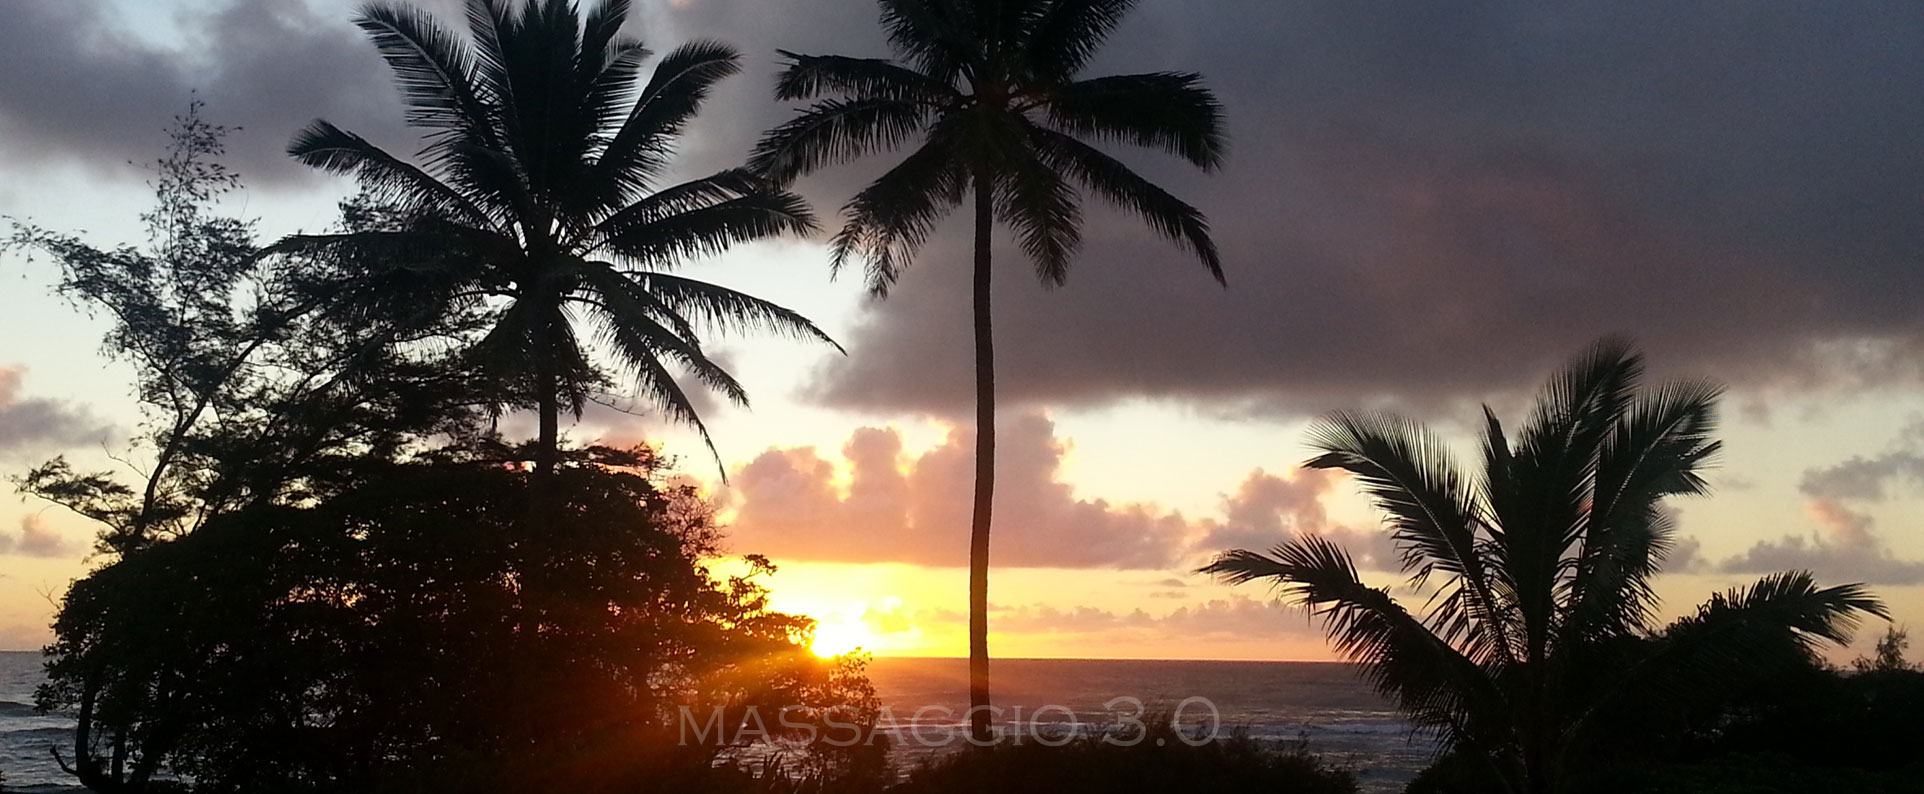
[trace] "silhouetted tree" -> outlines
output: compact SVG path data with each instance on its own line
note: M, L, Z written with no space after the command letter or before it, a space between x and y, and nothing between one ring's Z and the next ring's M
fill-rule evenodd
M720 552L711 513L688 486L668 486L651 451L594 449L566 455L541 494L564 518L535 530L522 517L537 488L531 473L502 464L504 449L445 449L408 463L367 458L300 504L259 504L215 517L195 532L124 557L77 582L60 611L40 706L73 710L94 744L75 766L82 782L97 791L144 790L165 773L189 777L196 790L621 791L676 781L698 791L726 743L683 741L681 706L698 714L759 704L771 726L780 707L840 710L843 724L870 725L877 708L857 669L818 659L806 650L809 620L771 611L753 573L719 581L705 565Z
M226 129L207 121L197 100L171 129L169 147L155 167L156 208L144 215L150 244L101 248L73 236L18 223L4 246L49 257L59 270L58 292L85 311L108 319L105 354L131 365L142 421L128 457L135 473L78 471L60 457L17 480L22 489L102 523L104 549L118 554L191 531L208 517L255 500L277 498L300 487L298 472L366 452L393 448L411 437L457 420L474 398L471 379L439 361L437 342L465 333L459 318L419 316L417 308L396 304L346 317L319 312L334 283L365 268L365 263L345 256L262 257L256 249L252 222L222 214L219 203L241 180L220 162ZM348 228L362 228L385 211L362 200L344 207Z
M765 136L750 163L756 170L782 182L832 163L895 148L920 135L917 149L854 197L843 209L845 225L832 241L833 265L837 270L853 258L865 260L869 290L884 296L942 216L972 195L974 234L973 316L976 384L976 459L970 561L971 726L977 739L988 736L987 576L995 462L994 364L991 301L991 228L997 220L1011 226L1044 284L1061 285L1080 240L1080 187L1141 216L1154 230L1192 250L1220 282L1224 275L1203 214L1082 139L1132 144L1172 153L1205 170L1219 166L1223 149L1220 106L1196 74L1170 72L1087 78L1079 74L1108 35L1135 5L1134 0L880 0L881 19L900 61L783 53L789 60L775 92L780 100L820 100Z
M1774 573L1747 587L1715 595L1695 613L1660 629L1652 580L1673 540L1664 498L1705 493L1700 471L1720 446L1712 437L1717 386L1683 381L1639 391L1643 359L1623 343L1606 340L1552 379L1516 440L1509 439L1494 414L1485 408L1482 469L1472 476L1460 470L1436 435L1410 420L1381 414L1336 413L1314 425L1311 442L1322 452L1305 465L1350 471L1387 517L1411 586L1428 597L1422 615L1412 614L1385 589L1363 584L1347 552L1321 537L1303 535L1266 552L1228 551L1203 570L1235 583L1266 579L1321 615L1332 642L1416 723L1440 734L1448 751L1482 764L1492 787L1528 793L1569 791L1612 752L1649 734L1678 705L1771 672L1805 665L1815 642L1846 642L1861 614L1886 615L1884 607L1859 584L1818 588L1808 572Z
M708 431L669 368L672 363L740 405L748 401L743 388L702 349L698 328L760 328L834 344L807 319L776 304L671 272L688 258L720 252L731 245L815 228L803 200L737 168L671 186L662 184L675 143L716 82L739 71L739 54L725 44L698 41L669 52L637 88L647 49L619 32L629 12L629 0L606 0L584 16L570 0L467 0L471 43L410 7L376 3L356 19L391 67L408 109L407 122L426 135L418 166L323 120L296 135L288 152L306 165L356 176L374 194L412 213L400 228L291 237L278 245L282 251L361 247L387 260L358 291L372 300L405 300L441 316L483 311L490 327L469 350L473 363L500 383L503 404L532 403L539 415L536 469L550 470L558 450L558 416L564 403L578 415L601 373L576 333L576 319L590 319L603 349L634 377L640 392L674 420L693 425L707 441Z

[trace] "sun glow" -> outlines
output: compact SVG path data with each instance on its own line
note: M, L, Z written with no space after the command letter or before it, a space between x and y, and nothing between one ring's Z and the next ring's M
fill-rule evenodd
M832 658L863 650L874 650L876 637L865 622L858 615L854 617L839 616L835 619L818 622L811 645L811 651L822 658Z

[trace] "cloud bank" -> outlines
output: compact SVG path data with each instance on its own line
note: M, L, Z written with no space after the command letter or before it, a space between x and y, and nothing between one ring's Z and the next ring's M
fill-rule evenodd
M1061 476L1062 461L1069 448L1045 416L1029 412L1006 422L999 431L996 524L992 561L998 567L1169 569L1194 565L1211 554L1235 547L1267 548L1297 533L1323 534L1349 546L1365 567L1394 566L1386 533L1332 524L1319 500L1341 479L1324 471L1300 471L1286 478L1256 469L1223 498L1222 517L1192 518L1149 504L1115 502L1081 496ZM868 427L854 431L840 451L849 473L844 483L835 463L812 448L769 449L735 471L721 499L736 514L729 532L737 548L785 559L849 562L894 562L933 566L966 566L973 474L973 433L966 429L953 429L941 444L911 457L894 429Z

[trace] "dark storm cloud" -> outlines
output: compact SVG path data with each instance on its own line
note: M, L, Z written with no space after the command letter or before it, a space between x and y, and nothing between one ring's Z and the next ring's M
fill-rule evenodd
M1916 376L1924 332L1924 207L1919 207L1924 174L1924 6L1897 4L1487 2L1450 4L1150 1L1117 34L1091 72L1198 69L1228 105L1233 148L1226 170L1208 177L1146 155L1132 161L1209 212L1226 255L1231 289L1218 290L1194 263L1114 212L1091 211L1086 247L1066 289L1042 291L1005 244L996 298L1002 392L1012 401L1093 402L1131 394L1206 400L1229 411L1289 412L1368 402L1420 408L1529 383L1597 334L1632 332L1668 367L1744 383L1792 385ZM810 391L823 402L846 407L953 412L969 399L965 253L953 223L890 300L865 310L848 358L825 363ZM677 35L721 35L760 55L774 48L880 54L872 6L854 2L698 0L662 13ZM765 73L731 88L725 124L703 144L717 162L740 155L758 130L785 116L767 105ZM804 182L828 213L866 176L887 165L886 158Z
M1229 108L1232 155L1222 174L1199 175L1158 157L1129 155L1144 171L1209 212L1226 257L1231 289L1217 289L1194 263L1117 213L1091 207L1086 246L1067 289L1042 291L1005 244L996 296L1002 391L1009 402L1090 403L1136 394L1206 402L1215 410L1286 414L1363 403L1426 408L1531 383L1584 342L1607 331L1635 333L1665 367L1743 383L1832 384L1917 377L1924 354L1924 206L1924 48L1924 5L1896 3L1485 2L1448 4L1146 0L1091 71L1201 70ZM14 3L0 32L0 159L21 163L75 161L110 166L153 158L167 120L197 87L216 121L248 127L232 141L236 162L257 186L304 178L279 152L293 130L322 115L402 153L413 148L382 64L350 22L351 2L314 12L292 1L235 3L183 17L178 48L130 37L102 3ZM671 0L641 4L630 30L661 52L689 38L721 38L744 50L746 73L723 85L683 146L682 171L700 173L740 162L760 132L793 112L769 99L776 49L885 55L873 4L862 0ZM951 225L889 301L863 310L846 359L827 360L805 391L826 404L867 409L957 411L968 396L965 250ZM881 158L804 181L825 217L890 160ZM440 0L425 5L452 23L457 3Z
M119 18L107 3L13 3L0 27L0 70L8 76L0 95L0 160L17 167L70 163L114 173L130 162L149 163L161 153L166 126L196 96L207 103L206 117L215 123L242 128L228 137L229 161L254 186L271 186L324 179L288 159L282 151L293 133L316 117L326 117L401 152L413 151L413 137L400 130L400 109L377 54L352 25L348 3L332 14L318 14L299 1L277 0L270 2L238 2L211 8L194 4L179 21L182 40L160 43L128 32L139 20Z

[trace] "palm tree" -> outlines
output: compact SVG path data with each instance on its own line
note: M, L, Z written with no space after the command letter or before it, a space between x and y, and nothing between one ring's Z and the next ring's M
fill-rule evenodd
M815 100L813 104L765 136L751 160L752 169L782 183L820 167L900 146L919 134L919 146L844 206L844 226L832 240L832 265L837 271L853 258L865 261L868 289L883 297L944 214L972 196L974 213L973 315L976 383L976 466L970 553L971 731L978 740L988 738L987 578L994 474L994 362L990 298L992 225L998 220L1011 227L1045 285L1061 285L1080 240L1081 188L1140 215L1154 230L1192 251L1220 283L1224 276L1204 215L1082 139L1142 146L1176 155L1207 171L1220 165L1223 152L1220 106L1196 74L1169 72L1086 78L1080 72L1135 0L880 0L881 20L900 61L782 53L788 62L775 91L782 100Z
M1485 762L1490 776L1510 792L1563 792L1616 745L1652 727L1664 706L1805 656L1821 641L1846 643L1861 614L1887 615L1882 605L1857 584L1819 589L1806 572L1779 573L1711 598L1697 613L1659 629L1652 581L1672 544L1673 525L1662 500L1707 492L1700 472L1720 447L1711 437L1718 386L1682 381L1639 392L1642 360L1626 343L1605 340L1552 379L1514 443L1485 407L1482 470L1472 477L1458 468L1437 436L1410 420L1378 414L1336 413L1321 420L1311 432L1318 455L1305 465L1349 471L1385 515L1412 587L1429 594L1422 616L1411 613L1385 589L1363 584L1347 552L1319 536L1300 536L1264 553L1234 549L1201 570L1233 583L1267 580L1320 615L1332 643L1419 726L1436 731L1449 751Z
M557 455L559 410L566 403L577 416L600 373L575 330L577 320L589 320L607 352L636 379L638 390L674 419L694 426L714 451L708 431L667 365L672 363L740 405L747 402L743 389L701 346L696 327L763 329L834 343L798 313L742 293L671 273L686 258L720 252L732 244L815 228L803 200L740 167L674 185L660 186L676 140L716 82L739 71L739 53L724 44L698 41L670 51L640 83L649 50L619 32L629 10L629 0L606 0L585 16L568 0L467 0L471 43L406 5L369 4L356 20L391 67L408 110L406 123L425 132L420 166L396 156L321 119L295 136L287 151L305 165L357 176L365 187L410 215L405 226L288 238L277 250L352 250L384 262L349 291L351 300L409 304L424 318L477 309L488 313L488 332L469 349L475 363L539 410L536 472L551 472Z

